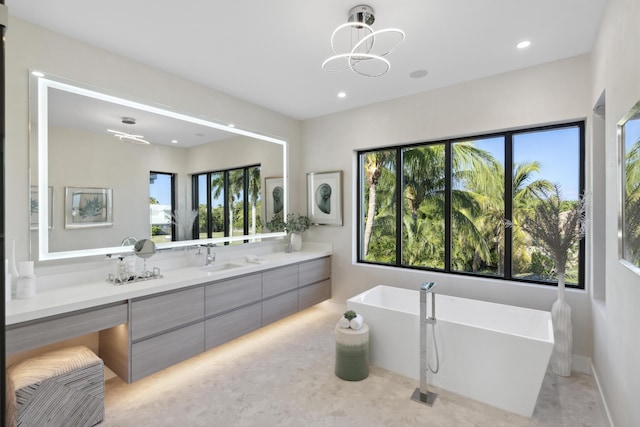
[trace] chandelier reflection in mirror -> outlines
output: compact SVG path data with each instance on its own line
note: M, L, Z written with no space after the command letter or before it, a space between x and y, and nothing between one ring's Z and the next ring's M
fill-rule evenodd
M390 54L401 45L405 38L405 34L401 29L391 28L374 31L371 26L375 20L373 9L367 5L354 6L349 12L348 22L337 27L331 35L331 47L335 54L323 62L322 67L325 71L334 72L349 70L361 76L370 77L378 77L390 71L390 63L385 57Z
M114 136L122 141L137 144L150 145L150 142L146 141L143 135L138 135L133 133L135 124L136 124L136 119L131 117L122 117L122 123L125 127L125 131L121 131L117 130L107 129L107 131L114 134Z

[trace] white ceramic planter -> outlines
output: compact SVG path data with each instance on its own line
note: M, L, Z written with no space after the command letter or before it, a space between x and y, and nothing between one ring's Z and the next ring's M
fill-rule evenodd
M293 251L300 251L302 248L302 237L300 234L296 233L291 233L290 238L291 246Z

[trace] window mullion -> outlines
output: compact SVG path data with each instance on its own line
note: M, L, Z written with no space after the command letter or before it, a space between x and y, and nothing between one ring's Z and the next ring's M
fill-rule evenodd
M578 123L580 141L579 142L579 160L580 164L579 169L579 187L583 197L585 196L586 187L585 186L586 179L585 166L585 125L583 121ZM586 268L585 259L586 250L585 243L586 240L584 234L579 241L579 256L578 283L578 287L585 287L585 272Z
M249 232L249 203L250 205L249 198L250 200L249 193L249 168L244 166L243 171L243 234L248 236Z
M445 185L444 192L445 205L444 207L445 231L444 242L445 240L444 267L445 272L451 272L451 256L452 208L451 204L452 194L452 141L448 141L444 143L445 153Z
M396 149L396 192L395 190L396 205L396 266L403 266L403 223L402 221L404 213L403 192L404 168L403 149L400 147Z
M504 236L504 240L505 253L503 254L504 274L504 279L511 279L512 277L513 224L513 178L514 174L513 155L513 133L508 131L505 135L505 157L504 162L505 166L504 177L504 201L505 223L512 226L505 227Z
M213 233L212 212L213 211L212 206L212 179L213 173L207 173L207 199L206 204L207 208L206 210L207 218L206 222L207 226L207 238L211 238Z
M229 172L228 170L223 173L224 186L223 221L223 236L229 236L230 234L229 226L230 192L229 194L230 188Z

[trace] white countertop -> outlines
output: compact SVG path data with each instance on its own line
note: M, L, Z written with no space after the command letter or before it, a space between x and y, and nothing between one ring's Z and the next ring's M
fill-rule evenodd
M245 257L217 262L239 264L239 267L213 272L209 272L198 267L188 267L170 270L162 272L162 278L119 285L115 285L106 281L94 282L38 292L34 297L27 299L14 299L6 303L6 325L10 325L75 311L128 300L134 298L201 284L209 282L261 271L331 255L331 250L314 249L290 253L276 252L259 255L265 261L259 264L245 262Z

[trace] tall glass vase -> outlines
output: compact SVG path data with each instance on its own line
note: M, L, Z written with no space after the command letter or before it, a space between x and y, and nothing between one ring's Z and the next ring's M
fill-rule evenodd
M565 287L564 272L558 272L558 298L554 303L552 307L551 314L553 325L555 343L553 349L551 356L551 367L553 372L562 376L570 376L572 364L572 331L571 308L565 300Z
M285 239L285 253L291 253L292 251L291 237L291 233L287 233Z

